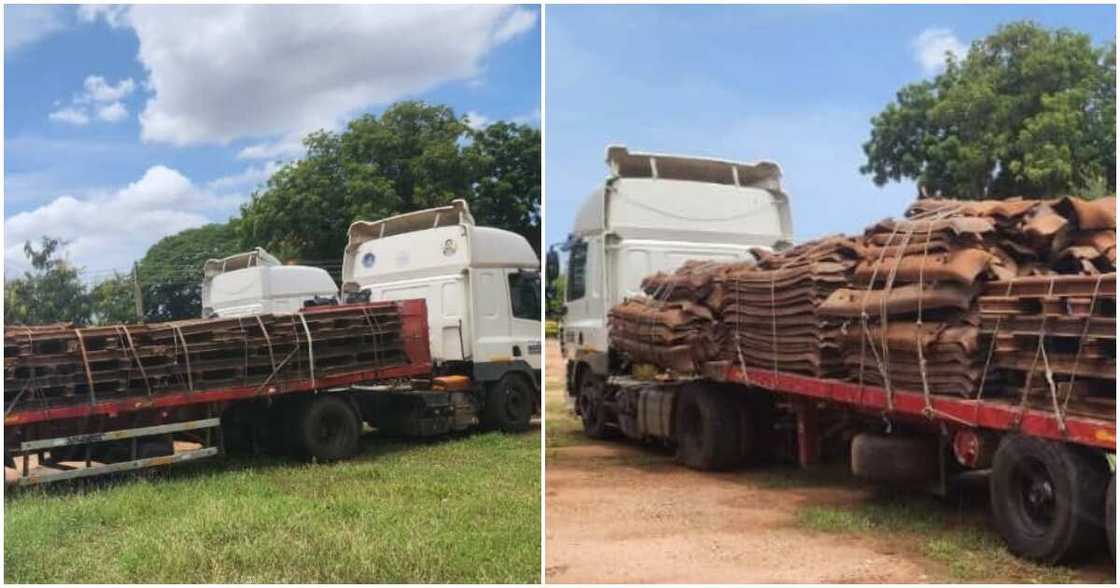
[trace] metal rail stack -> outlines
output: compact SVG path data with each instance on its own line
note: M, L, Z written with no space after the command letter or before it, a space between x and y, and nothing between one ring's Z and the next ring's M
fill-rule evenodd
M843 237L831 237L811 242L776 254L760 250L755 253L759 260L758 265L741 267L728 272L725 278L722 305L716 308L723 327L730 332L724 338L723 358L752 367L760 367L821 377L835 376L844 370L839 352L840 322L818 313L820 305L837 289L847 285L858 258L858 247L854 239Z
M6 415L14 410L39 409L104 402L133 397L152 397L237 386L281 386L288 380L329 378L333 375L389 367L409 362L399 307L395 302L318 308L297 314L76 328L65 324L39 327L5 326L5 355L4 394Z
M715 357L742 369L752 368L833 378L922 394L928 407L931 395L980 398L1037 407L1059 414L1073 412L1113 420L1115 403L1115 340L1116 224L1114 196L1090 201L1068 197L1052 200L965 201L923 198L909 207L906 219L888 219L869 227L861 237L825 237L779 253L757 250L758 264L690 262L674 274L656 274L642 282L648 298L631 299L612 310L612 343L635 359L677 372L700 372L703 358Z
M1046 276L987 283L978 301L983 333L988 342L987 363L1005 374L1006 385L1000 390L1003 394L1035 408L1052 409L1056 412L1086 415L1114 414L1116 395L1116 274L1099 274L1095 276Z

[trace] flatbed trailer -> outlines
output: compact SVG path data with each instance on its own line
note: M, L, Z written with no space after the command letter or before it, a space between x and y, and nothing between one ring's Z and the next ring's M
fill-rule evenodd
M99 399L91 393L87 401L45 407L34 402L10 402L5 411L5 483L24 486L190 461L224 454L229 449L285 451L316 460L342 459L356 452L363 421L392 434L427 436L478 426L478 387L466 376L434 372L428 345L427 307L423 299L391 302L309 307L299 312L301 319L340 317L376 308L395 307L400 319L400 337L405 359L392 365L327 374L315 369L315 345L309 329L305 346L296 346L302 365L299 376L278 377L279 365L263 382L247 385L192 386L192 390Z
M805 468L819 461L824 450L848 445L853 475L871 481L920 487L941 495L948 493L955 479L968 472L987 471L996 526L1015 554L1045 562L1067 561L1105 544L1115 553L1115 486L1113 464L1116 446L1116 420L1068 413L1061 415L1006 398L974 399L937 395L740 365L728 360L705 363L697 374L685 378L647 372L640 378L630 374L612 375L593 384L582 383L574 407L588 436L601 439L618 436L675 447L681 464L700 470L725 470L768 461L779 451Z

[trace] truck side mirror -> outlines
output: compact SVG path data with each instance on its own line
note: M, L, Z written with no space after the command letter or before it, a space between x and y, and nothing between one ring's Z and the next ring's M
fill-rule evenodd
M546 256L546 279L549 284L560 274L560 266L559 255L554 247L550 247Z

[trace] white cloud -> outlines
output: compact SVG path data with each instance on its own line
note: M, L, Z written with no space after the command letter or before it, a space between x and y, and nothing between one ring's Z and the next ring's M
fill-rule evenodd
M483 60L494 47L532 28L537 12L511 6L358 6L197 6L137 5L129 9L128 19L140 41L139 58L149 73L148 81L154 93L140 115L143 140L175 144L225 143L240 138L272 140L324 128L338 128L339 122L359 109L386 104L453 80L469 80L481 73ZM247 148L242 158L263 157L262 149Z
M89 123L89 117L82 109L71 107L66 107L59 110L51 112L47 117L53 121L79 126L83 126Z
M128 110L121 100L132 94L137 84L130 78L122 79L115 85L108 82L102 76L90 75L83 82L84 92L73 97L69 106L53 112L48 116L51 120L78 125L86 125L94 115L100 120L111 123L118 122L128 117ZM61 103L56 100L56 106Z
M112 28L120 28L128 25L128 17L127 6L121 5L94 5L86 4L78 6L78 17L82 22L91 23L99 20L103 20Z
M509 17L494 36L497 43L501 43L516 37L532 28L536 22L537 16L534 11L518 7Z
M208 189L213 190L246 189L251 190L262 184L282 165L273 161L261 165L249 166L239 173L214 179L206 184Z
M85 94L80 97L85 101L108 102L113 102L118 101L130 95L135 90L135 83L131 78L127 78L118 82L115 86L109 83L101 76L92 75L85 78L83 85L85 89Z
M4 46L7 51L11 51L20 47L34 43L66 28L67 24L64 14L65 8L60 6L36 5L6 5L4 9Z
M107 122L117 122L125 119L128 115L128 109L120 102L113 102L113 103L103 106L97 108L97 114L98 118Z
M469 111L466 116L467 120L467 125L474 130L480 130L488 126L491 122L489 118L483 115L473 111Z
M539 127L541 118L541 111L539 107L529 113L515 116L510 120L515 123Z
M302 157L305 153L305 148L298 136L294 135L275 141L268 141L251 145L241 149L237 155L237 159L288 159Z
M19 272L28 266L22 250L24 241L37 242L44 235L60 238L69 242L64 251L74 263L92 271L114 268L125 270L153 244L162 237L211 222L225 220L244 198L238 194L221 195L195 185L177 170L157 165L148 169L140 179L115 191L92 193L80 198L73 195L63 195L38 208L13 215L5 220L5 264Z
M967 52L968 46L958 39L951 30L943 28L930 28L921 32L911 43L911 48L915 59L921 66L925 74L930 75L936 74L943 70L945 66L946 54L951 54L958 59L962 58Z

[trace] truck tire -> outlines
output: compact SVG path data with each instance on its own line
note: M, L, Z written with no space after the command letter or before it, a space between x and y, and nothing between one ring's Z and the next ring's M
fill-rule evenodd
M1106 493L1106 507L1105 518L1110 554L1115 562L1116 538L1115 534L1116 522L1116 518L1115 503L1116 499L1115 474L1110 481Z
M352 406L345 399L331 395L321 395L309 401L290 413L295 416L296 432L296 449L302 457L323 461L335 461L350 457L357 452L361 426L358 416Z
M608 425L608 415L602 401L602 389L601 380L591 373L585 373L578 378L577 400L581 421L585 435L593 439L606 439L611 437L614 430Z
M1104 526L1100 524L1104 514L1108 466L1102 457L1064 443L1024 436L1014 435L1005 438L995 454L990 481L990 498L996 526L1013 554L1047 564L1061 563L1076 558L1104 539Z
M854 476L868 481L901 484L921 484L935 481L939 475L939 448L936 437L915 437L900 435L881 435L863 432L856 435L851 442L851 469Z
M729 469L741 461L743 449L740 445L739 424L740 412L731 398L717 390L700 387L691 387L683 390L677 396L675 419L675 436L677 443L677 460L689 468L705 471L717 471Z
M764 464L773 458L773 436L774 406L772 398L767 395L742 394L741 392L737 395L735 404L738 409L739 454L736 458L736 463L748 466Z
M520 432L527 431L529 427L533 408L533 389L526 379L517 374L508 373L488 389L485 407L482 416L482 423L485 428L507 432Z

